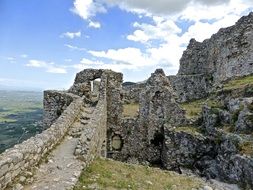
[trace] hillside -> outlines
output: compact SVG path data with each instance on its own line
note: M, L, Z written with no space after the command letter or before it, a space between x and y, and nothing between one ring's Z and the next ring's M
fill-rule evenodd
M168 171L162 170L158 168L152 168L150 167L124 163L111 160L103 159L98 159L93 162L88 168L84 170L74 190L89 190L93 189L114 190L121 190L125 189L138 190L184 190L201 189L208 190L217 187L227 189L231 188L236 189L236 187L232 185L216 184L211 184L206 182L202 179L194 176L181 175L175 172Z

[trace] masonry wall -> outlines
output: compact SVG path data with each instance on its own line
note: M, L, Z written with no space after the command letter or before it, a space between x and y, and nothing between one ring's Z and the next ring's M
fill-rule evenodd
M140 95L141 91L145 88L146 84L147 83L141 83L139 84L135 84L131 85L123 86L122 90L123 92L123 97L124 103L138 103L140 99Z
M52 125L55 121L63 112L70 104L74 100L78 98L78 96L71 93L69 93L62 91L57 91L47 90L49 91L44 91L44 98L43 102L44 106L44 110L43 125L47 127Z
M7 150L0 155L0 189L6 188L9 184L13 183L17 176L25 175L26 172L31 170L39 163L42 158L60 142L67 132L73 123L79 116L81 109L83 105L83 100L80 98L75 100L66 108L61 115L52 125L52 126L40 134L37 135L20 144L16 145L12 148Z
M92 162L95 158L101 156L105 157L106 155L106 135L107 113L107 108L106 101L100 100L102 101L99 101L92 115L89 123L82 132L82 133L75 151L75 155L77 156L87 165Z

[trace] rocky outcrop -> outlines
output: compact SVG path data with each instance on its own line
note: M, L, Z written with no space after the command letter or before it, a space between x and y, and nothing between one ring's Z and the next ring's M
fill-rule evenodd
M235 77L248 75L253 73L253 58L252 54L253 44L253 33L252 35L253 27L253 12L248 15L243 17L233 26L226 28L220 29L218 33L214 34L211 38L206 40L201 43L193 39L190 42L180 61L180 67L178 75L185 75L204 74L211 75L214 83L218 83Z
M196 133L192 133L183 129L177 128L179 129L174 129L166 130L165 135L165 147L166 147L163 151L164 155L162 159L163 159L164 167L167 169L176 171L182 173L184 169L188 168L197 173L202 174L204 168L204 164L208 162L212 162L215 157L217 153L215 149L215 143L211 140L203 135L197 132Z
M178 73L176 76L170 77L173 82L172 83L179 98L179 101L184 102L205 97L207 96L214 86L218 86L223 82L232 79L232 78L245 76L253 73L253 57L252 53L253 47L253 13L251 13L247 16L243 17L233 26L221 29L209 39L205 40L202 42L198 42L194 39L191 40L187 48L184 52L180 61L180 68Z
M210 87L211 89L212 83L211 77L210 75L202 74L195 74L193 75L182 75L168 76L168 77L175 92L177 96L177 101L180 102L187 102L193 100L200 99L206 97L209 93Z

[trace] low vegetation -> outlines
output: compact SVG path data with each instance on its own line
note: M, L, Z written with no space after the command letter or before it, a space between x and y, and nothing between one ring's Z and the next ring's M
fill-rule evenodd
M189 102L181 104L182 108L184 108L186 111L186 115L189 119L192 118L196 118L201 112L203 105L206 104L210 107L215 108L219 108L223 106L216 100L212 100L212 99L213 98L209 97L207 98L206 98ZM233 80L226 82L223 87L223 90L228 90L228 91L236 89L243 89L247 86L249 85L253 85L253 75L248 76L244 77L243 77ZM253 108L251 108L252 109L253 111Z
M178 132L183 132L196 136L202 136L201 132L197 127L191 126L181 126L183 127L179 127L175 128L175 131Z
M240 153L243 154L250 156L253 156L253 141L247 141L243 142L240 146Z
M247 85L253 85L253 75L249 75L251 76L248 76L240 78L233 80L230 81L225 84L224 85L224 90L230 90L239 88L243 88Z
M123 107L123 116L126 117L136 117L138 115L139 109L139 104L137 103L133 103L129 104L124 104Z
M207 99L202 99L189 102L185 103L182 103L181 106L186 112L186 117L190 119L193 118L195 118L199 116L202 110L203 105L205 105L205 104L209 106L209 107L216 108L221 106L219 102L215 100L213 100L206 98Z
M151 168L146 166L134 165L127 164L115 161L109 160L98 159L89 166L82 174L79 180L79 182L74 189L75 190L103 189L104 190L142 190L190 190L200 188L204 182L201 179L177 174L177 173L166 171L161 170L157 168Z

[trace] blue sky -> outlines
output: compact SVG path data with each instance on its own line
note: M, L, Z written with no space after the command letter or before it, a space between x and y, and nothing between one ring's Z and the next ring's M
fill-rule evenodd
M220 28L232 25L243 15L247 15L253 8L252 0L214 0L210 1L200 0L160 0L156 1L142 0L135 1L131 0L0 0L0 88L7 87L16 87L20 89L66 89L72 84L75 74L85 68L104 68L124 72L124 81L139 81L147 79L156 67L163 68L168 75L177 73L180 58L190 39L195 37L199 42L208 38Z

